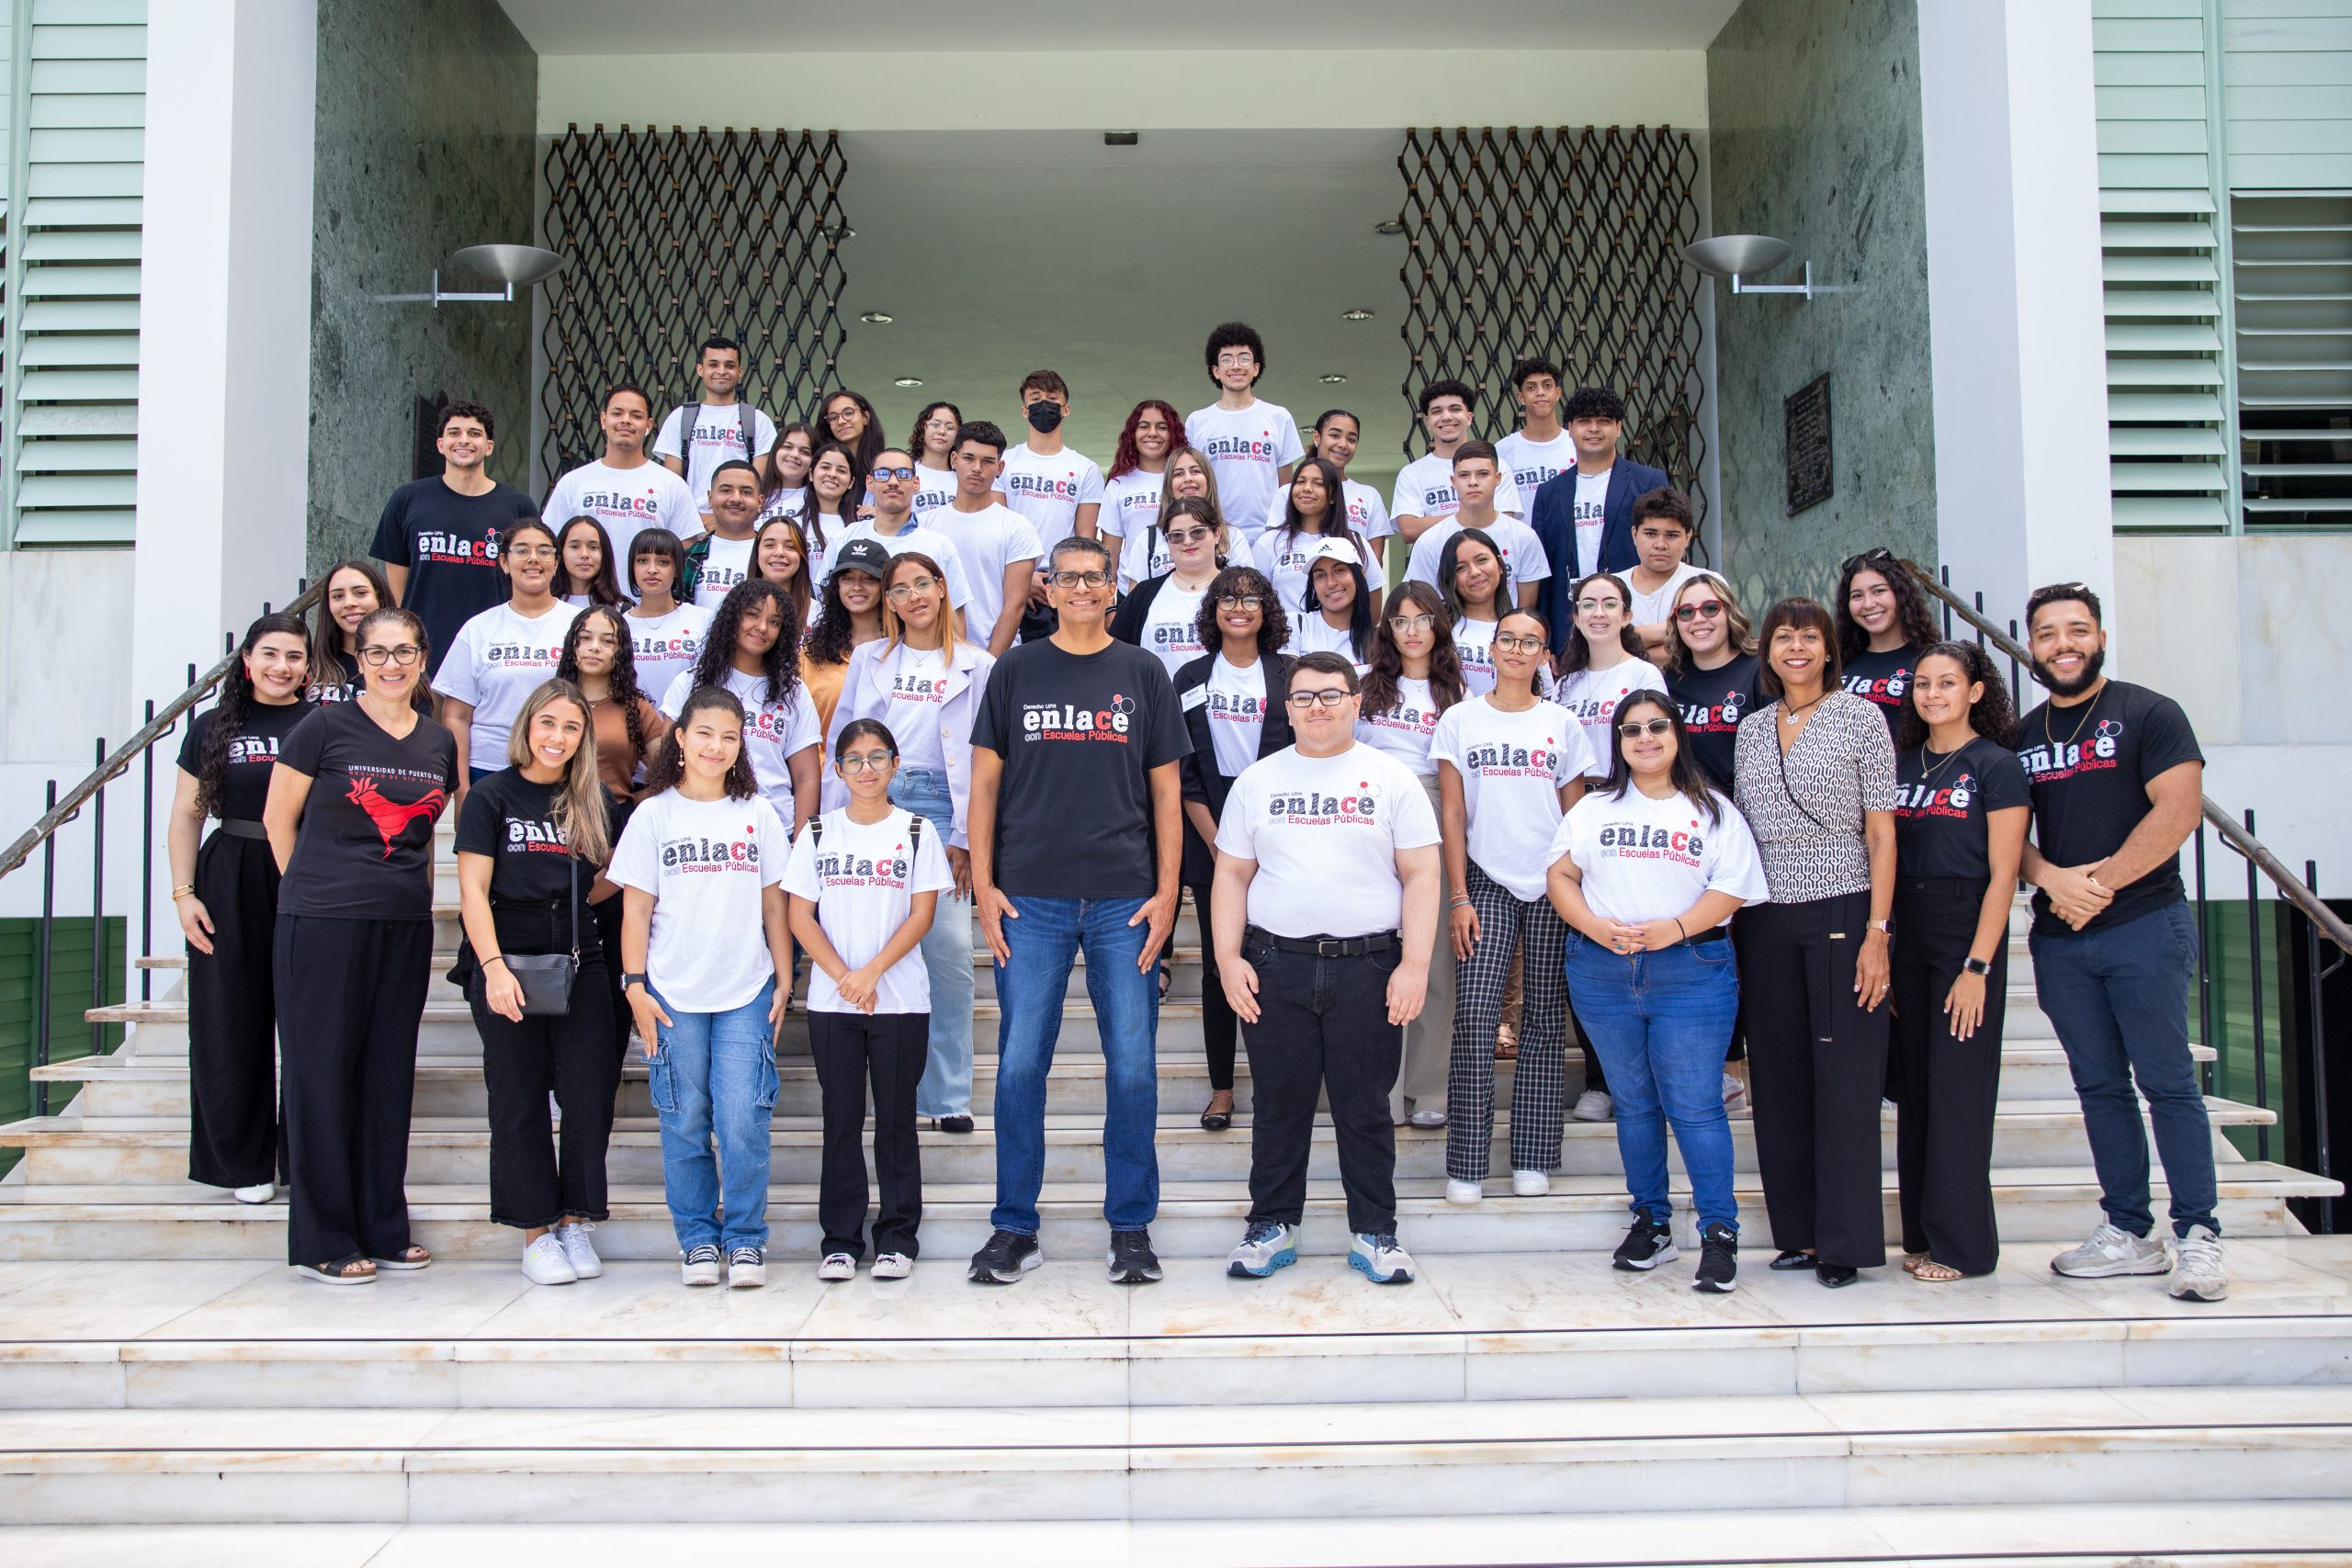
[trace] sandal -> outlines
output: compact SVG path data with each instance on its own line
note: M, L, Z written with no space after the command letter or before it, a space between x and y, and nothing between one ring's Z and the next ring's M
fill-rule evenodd
M371 1259L378 1268L398 1271L420 1270L429 1266L433 1259L428 1250L420 1245L411 1245L401 1250L398 1257Z
M1230 1090L1213 1091L1208 1107L1200 1114L1200 1125L1204 1130L1212 1132L1228 1131L1232 1125L1233 1096ZM1221 1111L1216 1108L1219 1100L1224 1101L1225 1109Z
M331 1286L354 1286L375 1282L377 1272L373 1261L356 1254L342 1259L324 1263L295 1265L296 1270L305 1278Z
M1928 1261L1929 1254L1923 1252L1905 1254L1901 1266L1905 1272L1917 1274L1921 1266Z
M1962 1271L1923 1256L1917 1267L1910 1269L1914 1278L1925 1282L1946 1282L1958 1280L1965 1277Z
M1498 1039L1492 1053L1496 1061L1511 1062L1518 1058L1518 1046L1515 1041L1509 1041Z
M1172 965L1163 958L1158 968L1158 995L1160 1001L1165 1003L1172 987Z

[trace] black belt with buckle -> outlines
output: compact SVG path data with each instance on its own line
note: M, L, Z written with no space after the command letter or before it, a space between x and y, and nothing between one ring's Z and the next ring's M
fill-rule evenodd
M266 841L268 836L264 823L256 819L225 818L220 820L218 831L228 836Z
M1319 957L1353 957L1385 952L1397 945L1397 932L1388 931L1351 938L1318 936L1297 939L1283 937L1254 926L1245 927L1245 940L1261 941L1280 951Z
M1727 940L1730 934L1727 927L1719 925L1706 930L1687 938L1687 943L1694 946L1709 942Z

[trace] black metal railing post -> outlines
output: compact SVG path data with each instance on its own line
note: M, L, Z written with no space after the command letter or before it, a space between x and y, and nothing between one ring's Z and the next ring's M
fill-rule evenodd
M91 1007L94 1011L103 1007L107 946L104 923L105 813L105 784L102 779L92 797L93 855L90 951L91 954ZM103 1055L103 1023L91 1020L91 1055ZM95 765L102 769L108 752L105 738L98 738L96 746Z
M153 971L146 961L153 960L153 917L154 777L154 743L151 742L142 752L141 866L140 996L142 1002L152 998L151 982ZM151 725L155 716L155 702L150 698L145 705L145 721Z
M2217 1055L2199 1065L2203 1092L2209 1095L2215 1093L2215 1070L2219 1049L2213 1014L2211 975L2212 954L2206 879L2206 828L2201 818L2192 838L2198 964L2197 983L2200 1043Z
M2258 869L2249 856L2246 863L2247 926L2249 940L2249 995L2256 1106L2268 1111L2267 1063L2265 1059L2264 1002L2261 972L2261 920ZM2267 1162L2270 1156L2270 1129L2267 1123L2256 1127L2257 1157ZM2243 813L2245 829L2250 838L2256 837L2255 813L2249 808Z
M2013 653L2009 658L2009 684L2014 703L2020 691L2021 672L2019 664ZM2010 640L2014 643L2018 641L2018 624L2014 618L2007 623Z
M43 839L41 917L38 930L35 1010L35 1036L30 1058L35 1068L45 1068L50 1059L51 986L53 966L54 930L55 836L52 832ZM48 1085L36 1075L32 1093L34 1115L44 1118L48 1112ZM45 811L54 811L58 794L57 780L51 779L45 784Z
M2312 1127L2316 1173L2324 1179L2332 1179L2326 1055L2329 1037L2326 1030L2324 982L2346 962L2340 952L2333 962L2323 967L2321 936L2315 921L2304 920L2309 992L2309 1030L2312 1050L2310 1089L2313 1109ZM2322 1234L2335 1234L2335 1208L2338 1200L2324 1197L2315 1201ZM2304 885L2316 898L2319 890L2315 861L2305 861Z

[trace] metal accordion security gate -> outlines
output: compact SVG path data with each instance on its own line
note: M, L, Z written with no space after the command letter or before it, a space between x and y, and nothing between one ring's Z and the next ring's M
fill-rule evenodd
M1612 386L1627 403L1626 446L1633 458L1666 470L1706 516L1699 293L1704 280L1681 260L1680 247L1699 236L1698 154L1688 133L1666 128L1605 128L1408 130L1398 159L1408 261L1399 274L1408 302L1401 333L1412 364L1403 392L1413 416L1404 451L1408 458L1427 449L1417 415L1419 387L1438 378L1459 377L1479 390L1482 428L1498 434L1515 423L1509 368L1521 356L1542 353L1563 366L1566 383Z
M550 284L541 337L545 371L538 396L546 428L539 457L549 478L593 457L601 448L599 399L614 380L638 380L653 390L655 417L696 395L691 367L700 342L715 333L742 343L745 353L744 397L783 423L812 419L831 389L846 329L837 311L845 278L840 245L852 232L840 197L847 164L835 134L785 130L581 130L576 124L550 141L543 159L545 244L572 260Z

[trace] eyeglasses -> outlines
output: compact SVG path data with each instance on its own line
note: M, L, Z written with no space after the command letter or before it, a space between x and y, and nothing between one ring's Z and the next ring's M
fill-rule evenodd
M1216 363L1219 367L1245 367L1255 363L1255 355L1247 352L1230 352L1219 354Z
M884 752L849 755L839 759L836 763L837 771L846 777L888 771L898 756L893 750Z
M893 604L901 604L916 594L927 594L938 586L937 581L926 574L893 585L888 590L887 596Z
M1221 610L1249 613L1261 611L1262 600L1257 595L1225 595L1218 600L1218 606Z
M1713 618L1721 615L1724 608L1723 602L1718 599L1707 599L1692 604L1678 606L1674 613L1676 620L1687 623L1701 618Z
M875 467L869 473L869 480L910 480L916 477L916 468L910 466Z
M1895 564L1895 558L1890 550L1882 546L1849 558L1840 565L1841 574L1863 566L1891 565Z
M1215 537L1215 530L1205 525L1194 528L1180 530L1171 528L1167 533L1167 538L1171 545L1191 545Z
M1333 688L1315 691L1289 693L1286 699L1287 705L1302 712L1317 705L1329 709L1337 707L1356 694L1341 688Z
M828 424L836 424L861 417L861 411L854 406L839 409L824 416Z
M379 668L389 663L394 663L405 667L417 663L423 656L423 649L413 643L389 647L380 645L362 649L359 653L361 660L369 665Z
M1617 728L1622 737L1631 739L1645 736L1663 736L1671 732L1673 726L1671 719L1661 716L1644 721L1630 721L1621 724Z
M1425 613L1408 615L1389 616L1386 623L1394 632L1400 635L1432 630L1436 623L1433 615Z
M533 545L518 544L504 551L506 558L513 560L522 559L552 560L557 558L558 551L553 545Z
M1608 599L1595 598L1583 598L1575 601L1574 607L1578 614L1588 614L1605 609L1619 610L1625 608L1621 600L1612 597Z
M1545 647L1544 638L1538 637L1498 633L1493 639L1493 647L1497 651L1507 652L1536 653L1544 650Z
M1055 586L1066 589L1081 587L1099 589L1109 584L1109 574L1100 570L1080 571L1062 571L1051 573L1048 580Z

